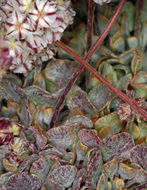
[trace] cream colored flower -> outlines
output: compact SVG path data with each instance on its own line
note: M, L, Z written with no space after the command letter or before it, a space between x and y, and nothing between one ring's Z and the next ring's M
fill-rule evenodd
M14 11L9 19L7 19L6 25L7 33L8 34L6 34L8 38L22 39L26 38L26 36L30 35L31 31L32 33L32 28L29 22L29 20L30 19L26 18L26 15L21 13L18 11Z
M53 23L55 22L56 17L57 3L54 3L57 1L51 1L51 2L47 0L36 0L33 5L29 12L29 16L33 23L35 27L36 30L38 27L42 27L47 28Z
M104 3L110 3L112 1L110 0L94 0L94 2L99 4L102 5Z

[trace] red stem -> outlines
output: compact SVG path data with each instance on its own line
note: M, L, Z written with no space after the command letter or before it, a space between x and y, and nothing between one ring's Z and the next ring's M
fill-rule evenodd
M104 30L104 31L97 40L94 44L90 49L87 54L84 60L89 61L91 57L96 50L100 45L107 35L113 25L118 17L120 12L124 5L126 1L127 0L121 0L121 1L113 16L112 17ZM50 123L50 128L52 128L53 127L60 110L60 108L65 99L66 96L70 90L73 85L80 74L84 67L83 65L80 65L77 70L72 77L66 87L58 102L53 115L52 119ZM57 43L55 44L64 49L65 45L59 42L55 42ZM67 48L67 49L71 50L68 48Z
M88 11L87 26L87 52L88 52L91 46L92 42L93 31L93 27L94 11L94 1L92 0L88 0ZM90 72L86 70L86 86L87 88L90 80L90 74L92 73L88 73Z
M132 101L123 93L117 89L101 76L98 74L96 70L89 65L86 61L79 56L71 49L61 42L57 41L59 42L56 42L56 46L57 45L69 54L76 60L81 64L90 72L99 80L103 83L112 91L116 94L123 100L126 102L134 109L139 113L146 119L147 119L147 112L146 112L139 107L139 106Z

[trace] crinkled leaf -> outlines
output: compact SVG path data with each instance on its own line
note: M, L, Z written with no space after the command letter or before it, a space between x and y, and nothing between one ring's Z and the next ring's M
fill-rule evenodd
M119 164L117 159L115 156L112 160L104 164L102 167L103 170L111 180L112 181L115 174L117 173L118 169L118 164Z
M88 163L86 172L85 177L85 183L86 187L91 188L89 189L93 189L95 188L99 178L101 174L102 160L101 152L98 150L94 150L93 148L93 151L88 158Z
M141 184L145 182L146 182L147 176L147 172L141 168L138 164L133 163L132 165L131 163L131 167L132 167L136 170L136 174L134 178L130 180L126 183L126 187L129 187L133 184L138 183L136 184Z
M49 178L51 178L48 180L52 179L56 182L61 185L65 188L66 188L70 187L74 180L77 172L77 170L75 166L66 165L64 166L60 166L56 169L54 169Z
M20 189L27 190L40 190L41 186L40 182L37 176L30 174L26 173L28 172L25 172L21 173L17 173L9 177L9 178L5 184L2 188L2 189L9 190L16 190Z
M13 172L8 172L6 173L5 173L1 175L0 176L0 186L1 188L3 184L4 185L10 176L13 175Z
M132 77L132 74L128 73L130 74L127 74L122 77L121 77L116 86L118 90L121 90L119 91L127 89L129 84Z
M29 127L28 130L29 133L31 133L35 140L36 145L38 150L43 150L45 147L47 143L47 139L45 135L44 135L36 129L33 127Z
M145 145L138 145L134 147L133 147L130 152L130 158L131 162L139 164L143 168L146 170L147 170L147 146Z
M112 159L115 155L119 161L122 161L128 159L128 151L132 148L134 147L134 142L132 136L125 132L123 132L118 134L110 137L108 137L102 140L101 144L101 148L103 159L104 161L108 161Z
M144 59L143 52L142 54L141 50L138 50L138 49L134 51L134 56L131 62L131 68L134 75L136 74L141 70L142 70Z
M72 190L80 190L81 184L83 180L85 173L86 170L83 168L81 169L77 172L77 173L75 178L73 182Z
M147 95L147 73L143 71L138 72L140 73L136 73L138 74L134 76L131 81L131 85L135 90L135 95L139 97L145 97L146 99Z
M99 190L103 190L108 189L108 175L107 177L106 173L102 173L102 174L99 179L98 182L96 189Z
M104 108L107 104L110 99L111 94L110 93L108 89L104 84L100 83L94 87L89 93L88 96L93 105L96 107L97 111L98 112Z
M77 127L77 125L87 128L92 128L93 127L93 123L92 122L89 118L82 115L76 115L66 120L63 124L64 125L74 127L76 125Z
M37 86L30 86L26 88L25 91L28 96L29 100L35 104L36 105L42 105L46 104L49 107L55 107L59 97L61 94L63 89L60 90L53 94L50 94L46 91Z
M32 165L30 171L31 173L37 175L41 182L44 182L49 174L49 172L51 172L60 165L58 161L56 160L51 159L48 155L44 157L42 155L41 158L35 161Z
M108 126L111 130L113 134L116 134L120 132L123 126L118 114L116 113L112 113L110 114L109 114L105 116L102 117L96 121L95 125L95 129L99 132L101 128L106 127L104 126Z
M96 133L93 131L92 131L85 129L81 129L78 134L80 140L83 144L89 148L91 148L98 147L100 143L100 140Z
M31 125L32 119L29 109L28 105L28 101L27 100L23 100L22 104L19 110L19 116L22 123L27 126L30 125Z
M67 82L68 82L72 75L76 70L76 65L73 61L65 60L55 59L57 60L50 61L47 66L44 72L46 84L46 87L49 92L54 92L66 86Z
M72 127L66 126L62 126L60 127L56 127L51 129L47 132L47 136L50 143L54 146L58 148L66 149L68 146L73 145L76 139L76 135Z
M67 105L70 111L71 110L76 109L76 108L82 111L84 114L89 115L92 117L94 117L98 114L97 113L96 109L90 101L87 94L77 86L74 86L71 90L69 94L66 99Z
M30 167L34 161L38 160L39 159L39 155L35 154L31 154L33 155L28 156L21 164L19 167L18 171L20 172L27 171L31 168Z
M129 180L134 178L136 174L136 169L134 169L134 168L127 165L128 164L120 163L119 166L118 173L121 177L123 180Z
M9 100L13 101L17 103L21 103L22 99L22 97L26 97L24 90L20 88L20 87L9 81L5 80L1 80L0 83L0 93L2 97L8 100Z

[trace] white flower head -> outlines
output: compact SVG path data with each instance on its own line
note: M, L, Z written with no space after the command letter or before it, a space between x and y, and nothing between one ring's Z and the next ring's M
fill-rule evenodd
M23 39L27 37L25 36L28 36L32 31L32 29L30 24L28 18L26 18L26 15L21 13L18 11L14 11L9 19L7 19L6 26L7 32L7 36L8 38Z
M110 3L112 1L110 0L94 0L95 3L102 5L104 3Z
M35 27L36 30L38 27L42 27L47 28L51 25L50 24L54 23L55 19L56 19L56 15L57 5L56 1L40 0L36 0L33 5L29 12L29 16Z

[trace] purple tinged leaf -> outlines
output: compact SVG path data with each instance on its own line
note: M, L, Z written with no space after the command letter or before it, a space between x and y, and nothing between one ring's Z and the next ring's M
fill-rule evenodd
M50 143L54 146L60 149L66 149L68 146L73 145L76 139L76 135L73 129L74 128L72 128L68 126L60 126L62 127L58 127L50 129L47 133L47 136Z
M108 189L108 177L105 172L103 173L102 174L99 179L98 182L96 189L97 190L103 190Z
M5 184L8 179L12 174L13 176L13 172L6 172L8 173L1 174L0 177L0 187L4 184Z
M37 176L30 174L26 173L28 172L25 172L21 173L17 173L9 177L9 178L2 188L2 190L16 190L20 189L27 190L40 190L41 186L40 182Z
M66 86L67 82L68 82L72 75L76 70L76 64L72 61L68 60L64 60L56 59L57 60L50 61L47 66L44 73L45 77L46 84L47 88L48 91L53 92L58 90Z
M64 166L59 166L56 170L55 168L49 177L49 181L52 180L61 185L65 188L67 188L71 186L75 178L77 171L77 170L75 166L66 165Z
M21 172L23 172L25 169L25 171L29 170L29 169L33 162L39 159L39 156L36 154L32 154L32 155L27 157L21 164L19 167L18 171Z
M116 135L114 135L110 137L103 139L101 143L101 149L103 160L106 162L110 160L115 156L116 156L119 161L123 161L127 159L128 159L129 152L131 148L133 148L135 144L134 143L133 139L130 134L126 133L127 132L123 132Z
M130 160L132 163L136 163L140 165L140 167L141 165L143 169L147 170L147 146L145 145L138 145L134 147L133 147L130 152Z
M140 185L132 189L133 190L146 190L147 188L147 182L145 183Z
M87 169L85 175L85 183L86 187L87 187L92 190L93 189L95 189L101 173L102 162L102 158L101 153L99 150L93 149L89 152L91 152L88 157L88 162Z
M90 100L96 108L98 113L100 111L107 105L107 104L110 99L111 95L110 91L108 89L104 84L100 83L94 87L89 93L88 96Z
M123 163L120 163L119 166L118 174L120 175L123 180L129 180L134 178L136 174L136 169L134 169L134 168L127 165Z
M47 143L47 138L41 133L36 129L33 127L29 127L28 131L35 137L35 139L38 150L43 150L45 147Z
M95 128L99 133L100 131L103 127L109 127L110 129L111 132L112 130L112 134L116 134L120 132L123 126L118 114L114 112L112 113L111 113L100 118L96 121L95 126ZM109 131L110 135L111 135L111 134Z
M70 109L68 110L78 109L84 113L85 114L90 116L91 117L95 117L97 115L97 111L96 109L90 101L87 94L77 86L74 86L71 90L66 100L68 108Z
M100 143L100 139L99 138L96 134L96 133L93 132L95 131L90 131L86 129L81 129L78 134L80 140L83 144L89 148L91 148L98 147Z
M111 180L112 181L115 174L117 173L118 169L118 163L119 165L117 158L115 157L114 156L113 160L110 161L104 164L102 167L103 170Z
M137 184L135 183L140 184L145 183L147 180L147 173L142 167L137 164L133 163L132 165L131 163L131 167L135 169L136 170L136 174L134 178L130 180L126 183L126 187L129 187L133 184Z
M65 121L62 125L71 126L71 127L80 126L87 128L92 128L93 127L93 123L92 122L89 118L82 115L76 115L72 117Z
M78 171L73 183L72 190L80 190L81 184L83 180L84 176L86 170L83 168Z
M59 161L53 159L48 155L44 157L42 157L33 163L30 170L31 174L35 174L40 180L42 182L44 182L50 172L54 170L56 168L60 166L60 165Z

